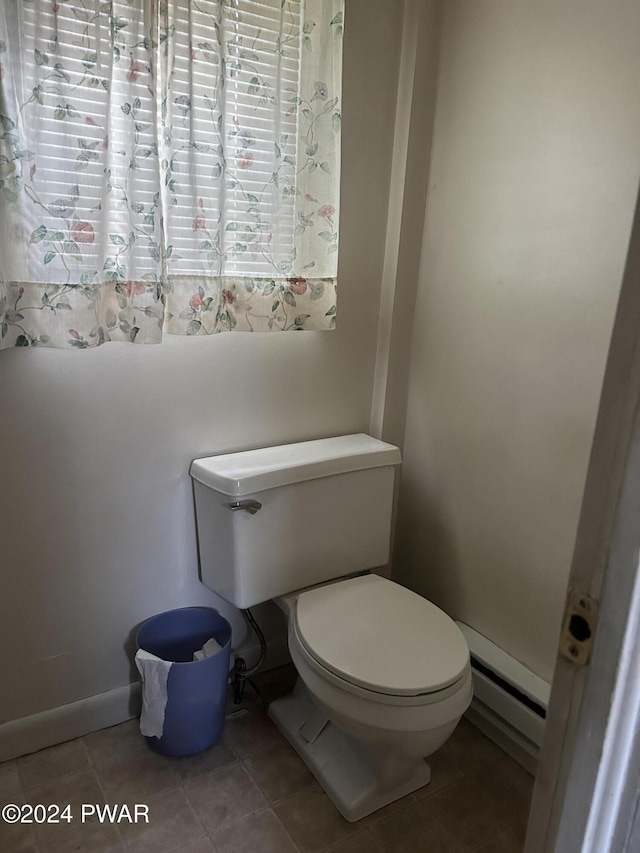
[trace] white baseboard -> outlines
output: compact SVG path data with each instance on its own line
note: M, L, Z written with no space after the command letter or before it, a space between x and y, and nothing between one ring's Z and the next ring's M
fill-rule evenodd
M498 716L488 707L474 697L471 705L464 716L484 734L526 770L535 776L537 771L539 748L534 744L525 738L515 729Z
M139 715L141 704L141 686L139 682L0 725L0 762L40 750L125 721ZM273 669L291 661L285 636L269 643L266 659L261 670ZM260 651L259 645L255 642L242 646L235 653L245 659L248 667L253 666L259 657Z
M139 714L140 708L140 683L135 683L49 710L0 725L0 762L43 749L125 721Z

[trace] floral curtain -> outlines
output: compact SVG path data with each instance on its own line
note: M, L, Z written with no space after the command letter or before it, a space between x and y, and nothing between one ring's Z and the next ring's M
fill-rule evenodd
M157 343L164 332L199 336L226 330L279 331L332 328L335 324L338 229L342 0L3 0L0 19L0 346L92 347L110 340Z

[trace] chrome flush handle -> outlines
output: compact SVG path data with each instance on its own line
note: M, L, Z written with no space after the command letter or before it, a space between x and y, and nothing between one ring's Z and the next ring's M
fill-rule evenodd
M243 510L252 515L258 512L262 507L261 503L253 499L243 499L245 500L234 501L227 504L228 507L233 511Z

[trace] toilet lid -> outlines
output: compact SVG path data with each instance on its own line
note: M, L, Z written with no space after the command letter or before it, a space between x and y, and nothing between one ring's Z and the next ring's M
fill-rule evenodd
M305 592L298 597L296 611L297 634L309 653L322 665L343 679L367 689L384 694L413 696L435 692L451 685L462 677L469 665L469 650L463 635L452 619L432 603L400 585L375 575L368 575L322 586Z

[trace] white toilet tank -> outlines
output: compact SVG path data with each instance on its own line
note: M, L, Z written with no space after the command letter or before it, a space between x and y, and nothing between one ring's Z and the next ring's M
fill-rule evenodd
M352 573L385 565L389 558L394 472L401 459L399 449L363 433L196 459L190 469L194 487L202 582L238 608L246 608L289 592Z

